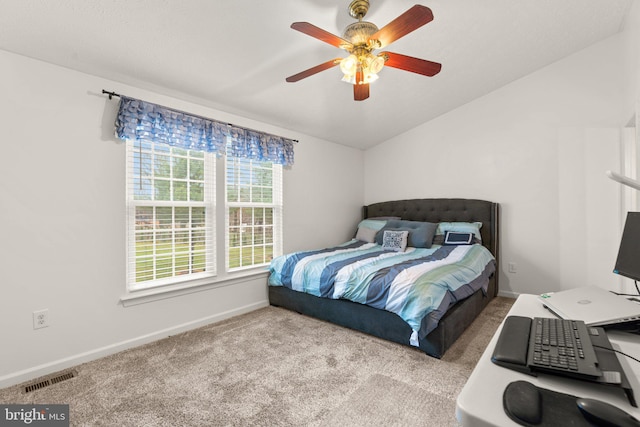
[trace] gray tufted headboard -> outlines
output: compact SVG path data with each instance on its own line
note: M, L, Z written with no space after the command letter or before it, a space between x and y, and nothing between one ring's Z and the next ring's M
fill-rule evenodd
M481 230L482 242L493 254L499 265L498 214L499 203L473 199L455 199L435 198L433 199L416 199L391 201L376 203L363 207L363 218L387 216L397 216L405 220L432 222L483 222Z

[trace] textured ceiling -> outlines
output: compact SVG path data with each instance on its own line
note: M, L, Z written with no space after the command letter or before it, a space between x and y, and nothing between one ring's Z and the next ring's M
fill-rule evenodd
M353 19L346 12L350 0L281 0L261 1L231 0L0 0L0 49L210 106L216 109L293 130L289 137L297 138L297 132L365 150L620 31L632 0L430 0L420 3L432 9L435 20L390 45L386 50L443 63L442 72L431 78L391 68L382 69L379 80L371 84L371 98L355 103L351 86L343 82L338 68L327 70L296 83L285 83L286 77L336 57L346 56L345 52L289 28L293 21L307 21L338 36ZM414 5L415 0L371 0L371 7L365 19L381 27Z

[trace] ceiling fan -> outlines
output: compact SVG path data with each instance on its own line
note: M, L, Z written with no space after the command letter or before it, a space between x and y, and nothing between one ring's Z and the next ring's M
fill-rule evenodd
M346 50L350 54L345 58L336 58L286 78L286 82L296 82L310 76L339 65L344 76L342 80L352 84L354 89L354 100L359 101L369 98L369 83L378 79L378 72L385 66L391 67L427 76L435 76L441 69L441 64L434 62L386 51L374 54L373 51L384 47L433 20L432 11L427 7L420 5L415 5L385 26L380 29L373 23L362 20L368 11L369 5L369 0L353 0L349 6L349 14L358 21L347 26L341 38L307 22L296 22L292 24L291 28L339 48Z

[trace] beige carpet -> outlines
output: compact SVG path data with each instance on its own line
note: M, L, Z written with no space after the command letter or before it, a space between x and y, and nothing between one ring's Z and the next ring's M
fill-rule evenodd
M0 390L0 403L70 404L71 425L96 426L330 426L360 425L455 426L455 400L491 337L514 300L496 297L440 361L415 349L395 344L278 308L270 307L77 366L78 376L30 393L23 393L21 385Z
M402 426L431 425L443 426L456 424L452 418L456 407L454 399L440 396L424 389L380 374L373 374L335 410L322 421L322 425L345 426Z

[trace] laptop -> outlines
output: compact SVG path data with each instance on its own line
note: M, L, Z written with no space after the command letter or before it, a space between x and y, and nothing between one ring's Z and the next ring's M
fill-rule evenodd
M598 287L582 287L564 291L542 294L538 298L546 308L562 319L581 320L590 326L607 326L632 322L640 323L640 303L629 300L623 296L617 295Z

